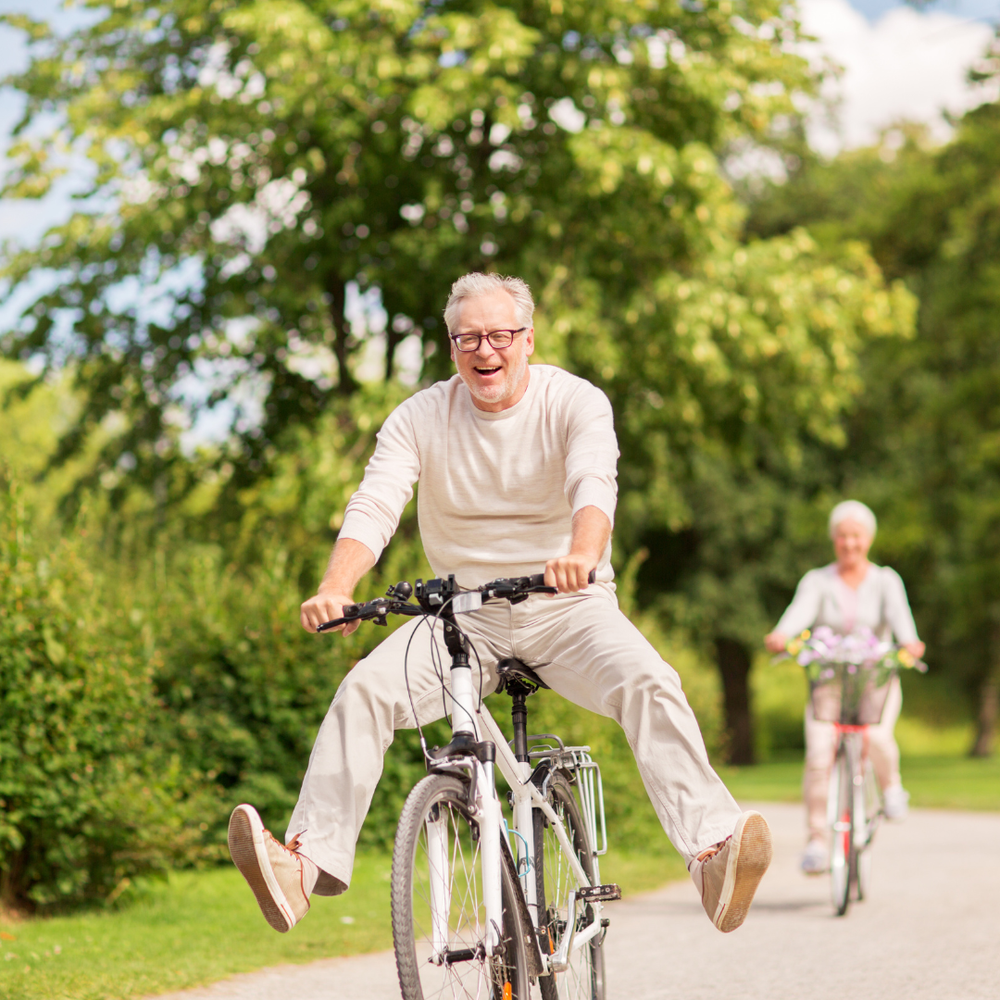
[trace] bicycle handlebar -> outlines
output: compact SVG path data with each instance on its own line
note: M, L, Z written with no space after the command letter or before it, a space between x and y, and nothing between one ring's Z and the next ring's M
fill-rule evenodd
M544 584L544 573L515 578L499 578L470 591L460 591L452 574L445 580L437 578L428 581L416 580L416 592L417 604L411 603L409 599L415 589L405 580L390 587L386 595L368 602L344 606L342 617L323 623L316 628L317 633L330 630L350 622L372 620L378 625L386 625L388 614L398 614L406 616L435 615L463 595L480 595L480 603L464 610L472 610L489 600L502 599L517 603L536 593L556 594L558 589ZM596 581L596 569L588 574L588 584Z

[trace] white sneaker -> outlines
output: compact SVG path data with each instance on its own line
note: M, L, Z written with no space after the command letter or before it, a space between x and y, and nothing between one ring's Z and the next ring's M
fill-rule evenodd
M900 783L884 790L884 815L889 820L900 821L905 819L908 813L909 794Z
M829 860L827 847L825 841L818 839L814 839L809 841L801 859L801 870L808 875L818 875L826 873L829 869Z

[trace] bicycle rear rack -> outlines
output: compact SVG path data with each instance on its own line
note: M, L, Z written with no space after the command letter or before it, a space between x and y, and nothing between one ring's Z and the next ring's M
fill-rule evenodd
M550 740L559 745L539 747L530 751L528 755L531 760L550 760L553 767L575 773L584 820L595 857L607 854L608 846L601 768L591 755L589 746L566 747L562 740L553 734L540 734L528 737L528 741Z

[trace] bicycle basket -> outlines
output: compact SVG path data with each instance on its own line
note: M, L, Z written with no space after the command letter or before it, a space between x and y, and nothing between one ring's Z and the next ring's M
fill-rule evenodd
M814 718L820 721L835 722L845 725L874 725L880 721L888 694L890 682L896 670L877 661L868 661L862 664L828 663L823 664L816 679L810 681L810 695Z

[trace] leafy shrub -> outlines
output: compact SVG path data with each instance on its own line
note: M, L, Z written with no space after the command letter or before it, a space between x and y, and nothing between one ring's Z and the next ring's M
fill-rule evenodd
M241 800L253 803L276 836L281 836L293 808L318 729L342 679L354 663L384 638L387 630L364 627L350 637L309 634L299 626L299 568L281 552L266 553L261 564L235 569L216 548L189 546L167 563L164 582L150 600L140 598L130 613L150 638L156 687L164 705L164 741L192 773L215 783L220 791L205 819L216 843L222 843L229 812ZM404 795L424 771L418 743L407 734L400 734L386 761L386 775L377 792L361 839L368 844L390 845ZM378 577L365 579L357 596L366 599L386 589ZM413 575L390 559L386 561L401 578Z
M33 539L14 485L0 484L0 904L25 910L116 898L136 875L160 872L195 852L200 830L188 820L196 801L178 760L167 758L157 747L150 728L157 709L150 670L115 635L114 620L101 603L99 584L83 559L79 542L63 541L44 553Z

